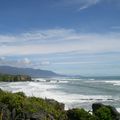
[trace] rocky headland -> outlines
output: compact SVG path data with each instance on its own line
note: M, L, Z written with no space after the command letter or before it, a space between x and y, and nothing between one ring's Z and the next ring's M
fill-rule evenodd
M14 75L4 74L0 74L0 82L12 82L23 81L21 82L27 81L31 81L31 77L27 75Z

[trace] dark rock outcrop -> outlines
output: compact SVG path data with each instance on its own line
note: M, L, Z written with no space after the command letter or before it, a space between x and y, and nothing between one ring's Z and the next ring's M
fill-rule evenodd
M92 106L93 113L94 113L99 109L104 106L102 103L93 103Z
M11 113L7 106L7 105L0 103L0 120L9 120L11 117Z
M27 112L23 112L19 114L15 112L17 111L16 110L14 107L14 109L10 111L8 107L9 106L7 106L4 104L0 103L0 120L55 120L54 115L50 114L45 111L41 109L41 110L38 111L40 112L36 112L31 114Z
M46 119L51 120L55 120L54 116L50 114L49 114L43 110L40 111L36 113L33 113L30 118L30 120L48 120Z
M51 99L46 99L44 100L50 104L54 105L55 108L60 110L64 110L65 106L64 104L56 101L57 100Z

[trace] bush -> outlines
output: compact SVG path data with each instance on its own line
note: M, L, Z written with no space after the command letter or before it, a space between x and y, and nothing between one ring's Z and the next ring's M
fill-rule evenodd
M80 109L77 108L73 109L67 111L68 120L95 120L95 117L93 116L88 112L83 109Z
M26 97L26 95L22 92L18 92L14 94L19 95L22 97Z
M54 120L59 120L57 119L61 118L61 120L64 120L65 116L65 112L64 110L60 110L56 108L56 105L51 103L51 104L47 101L43 99L34 97L26 97L24 93L20 92L16 93L5 92L1 90L0 91L0 103L5 104L3 105L7 105L8 109L12 112L14 110L16 111L16 115L25 114L30 114L30 115L39 113L40 111L44 111L45 115L44 113L44 116L52 116L56 119Z
M4 104L8 105L8 107L11 111L15 108L17 112L21 112L24 104L24 98L19 95L14 94L10 93L7 93L7 92L1 97L1 101L0 102L4 103Z
M5 92L0 89L0 118L1 120L2 112L3 107L4 109L4 117L6 118L11 117L11 115L15 116L16 119L16 115L19 119L24 119L23 116L29 116L25 119L30 119L32 115L33 117L36 116L37 116L37 118L41 117L41 119L44 118L46 118L46 120L52 120L50 119L57 120L117 120L113 118L117 118L114 116L112 116L112 114L111 109L105 106L103 106L95 110L96 111L92 113L94 114L91 114L83 109L77 109L79 108L71 109L67 111L64 110L64 106L60 103L56 101L52 100L45 100L41 98L32 97L28 97L22 92L15 93ZM8 120L10 119L6 119L4 120Z
M99 108L95 113L95 117L96 115L97 120L112 120L112 115L110 109L106 107L103 107Z

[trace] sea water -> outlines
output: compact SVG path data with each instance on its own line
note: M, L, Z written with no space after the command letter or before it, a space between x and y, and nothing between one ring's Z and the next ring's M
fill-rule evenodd
M84 108L87 110L91 110L91 107L92 103L97 102L103 103L108 105L112 105L118 109L120 108L120 81L119 79L115 80L91 79L69 78L34 78L32 82L0 82L0 88L7 91L13 92L17 92L21 91L23 92L28 96L33 96L45 98L54 99L65 104L65 109L76 108L74 107Z

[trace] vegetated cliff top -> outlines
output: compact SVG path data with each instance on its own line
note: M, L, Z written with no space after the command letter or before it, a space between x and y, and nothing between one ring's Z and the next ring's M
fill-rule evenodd
M0 73L0 81L5 82L11 82L15 81L13 82L22 81L31 81L31 77L27 75L14 75L4 74Z

